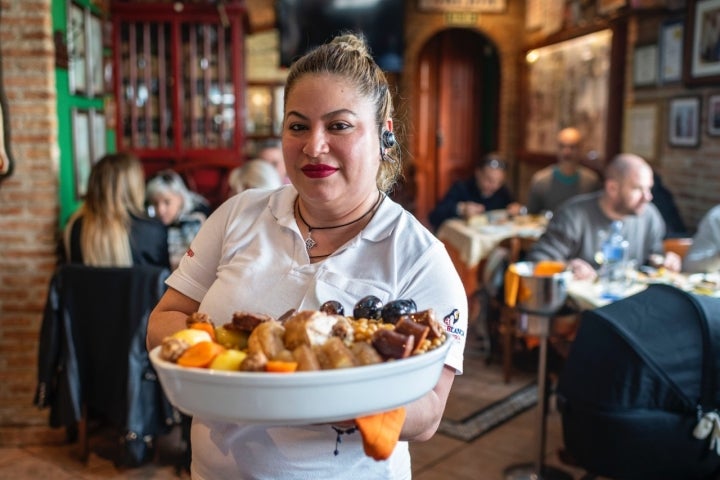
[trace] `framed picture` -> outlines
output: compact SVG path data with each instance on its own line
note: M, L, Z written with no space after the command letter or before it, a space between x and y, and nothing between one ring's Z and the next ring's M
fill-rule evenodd
M87 89L87 76L86 53L87 49L86 40L86 32L85 9L81 6L73 2L68 2L68 9L67 34L67 43L69 62L68 72L70 93L84 93Z
M107 129L104 111L92 109L91 112L91 117L90 121L92 134L91 139L91 154L92 164L96 163L99 159L107 153L106 138L106 131Z
M720 94L713 94L708 98L707 115L708 134L711 136L720 136Z
M72 109L72 116L73 155L75 176L76 196L79 199L85 195L89 176L92 164L91 137L90 112L86 110Z
M713 84L720 82L720 0L688 0L688 23L686 29L685 39L684 82L690 85Z
M87 77L89 80L89 96L100 96L105 92L103 49L103 39L102 22L99 16L88 14L88 39L87 43L88 47L87 65L88 71Z
M683 60L683 31L684 29L682 20L673 20L660 25L660 36L659 40L660 46L660 83L663 84L679 82L682 78Z
M623 147L623 151L636 154L641 156L651 163L656 159L657 153L657 131L658 113L659 109L657 103L643 103L630 106L626 110L626 117Z
M658 46L653 44L636 47L634 51L633 64L633 83L635 87L654 86L657 84L658 60Z
M694 96L673 98L669 102L668 127L668 137L670 145L676 147L695 147L699 146L700 136L699 119L700 121L700 97Z
M583 153L589 158L605 159L607 140L608 106L611 100L609 92L611 42L614 34L611 29L604 29L589 34L530 50L526 54L526 89L524 93L523 154L526 159L536 158L540 161L548 160L557 153L556 135L562 128L573 126L579 129L583 136Z

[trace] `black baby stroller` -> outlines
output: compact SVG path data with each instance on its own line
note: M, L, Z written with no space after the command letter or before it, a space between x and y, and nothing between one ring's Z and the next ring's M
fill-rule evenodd
M716 413L720 402L720 299L690 294L671 286L653 285L643 292L598 309L584 312L579 330L558 383L558 407L561 411L565 448L577 464L589 472L616 479L675 479L682 480L716 478L720 467L720 416Z

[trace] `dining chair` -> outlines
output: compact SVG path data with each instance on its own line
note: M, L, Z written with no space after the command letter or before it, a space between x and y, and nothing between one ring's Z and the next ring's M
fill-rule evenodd
M145 341L148 317L166 289L164 281L170 273L166 268L147 266L119 268L92 267L68 263L57 268L51 280L41 329L38 356L38 384L35 401L38 407L50 407L50 426L77 429L81 460L86 461L89 455L88 422L93 419L104 421L121 431L124 450L118 463L135 466L152 457L154 450L153 443L156 436L167 431L174 424L176 415L164 395L148 356Z
M514 344L519 335L517 327L519 316L514 308L507 306L504 301L504 273L509 265L520 260L526 246L520 237L510 237L500 242L483 261L478 272L478 282L479 287L475 295L478 299L478 314L476 318L476 331L479 336L483 336L483 350L489 362L496 354L500 354L504 379L506 383L510 382L512 374L512 360L514 349Z

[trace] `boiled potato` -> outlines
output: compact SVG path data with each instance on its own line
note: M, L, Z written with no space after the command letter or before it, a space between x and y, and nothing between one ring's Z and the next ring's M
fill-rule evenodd
M233 349L228 349L216 356L208 367L211 369L229 371L236 371L240 369L240 365L247 355L245 352Z
M216 328L216 341L225 347L231 349L243 350L243 349L247 348L247 344L249 333L240 331L230 330L222 326Z
M213 341L209 333L203 330L195 329L184 329L174 333L171 337L180 340L184 341L189 347L197 343L204 341Z

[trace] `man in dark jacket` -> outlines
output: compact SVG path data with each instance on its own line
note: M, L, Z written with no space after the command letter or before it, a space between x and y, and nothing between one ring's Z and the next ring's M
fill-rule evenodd
M455 182L429 215L430 222L436 231L444 221L450 218L462 218L466 219L474 215L478 215L488 211L506 208L509 214L516 215L521 208L519 204L515 202L512 194L505 184L506 170L506 162L496 153L489 153L475 166L475 175L471 178Z

